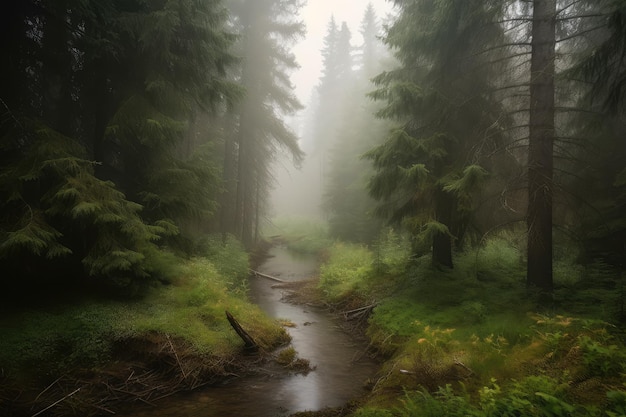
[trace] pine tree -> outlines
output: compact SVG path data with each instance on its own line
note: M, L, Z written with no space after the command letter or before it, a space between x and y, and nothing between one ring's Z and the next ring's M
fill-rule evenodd
M530 82L529 143L528 160L528 201L527 224L528 235L527 256L527 285L549 293L553 287L552 264L552 224L554 187L553 182L553 147L555 135L555 88L554 84L555 72L556 20L556 0L537 0L533 2Z
M128 287L159 276L151 261L158 252L156 241L178 234L184 222L214 207L211 187L216 185L215 169L206 158L178 157L177 150L188 134L190 122L197 114L209 111L226 97L236 95L224 78L225 68L233 59L227 51L234 37L223 30L225 15L218 2L172 1L150 4L119 0L48 3L30 2L11 8L10 24L5 31L15 46L2 52L6 60L17 66L4 72L13 82L0 90L2 100L0 133L3 151L0 185L0 257L10 275L26 284L48 278L60 288L71 282L93 282L87 277L98 278L100 282Z
M336 132L330 153L329 166L329 180L325 186L324 207L328 215L330 233L342 239L370 243L378 236L381 225L379 219L373 216L374 201L368 194L366 188L367 180L372 174L371 167L368 162L361 159L362 154L379 143L386 130L386 122L373 118L378 106L365 96L373 87L369 79L380 69L383 58L383 44L378 38L380 32L375 11L370 3L364 14L360 30L363 37L363 44L357 49L357 55L360 59L360 66L353 71L349 81L344 81L342 87L348 98L335 113L341 122L337 124Z
M586 36L587 43L578 43L582 51L572 67L565 75L576 82L576 88L584 92L575 104L584 110L573 123L574 137L583 139L576 141L570 170L577 172L569 184L571 189L583 191L576 194L576 199L572 205L578 208L576 224L573 228L582 239L581 261L586 263L598 260L623 269L625 252L624 241L626 234L626 169L624 163L626 152L622 139L626 130L620 116L623 112L626 66L624 51L626 47L626 5L610 1L584 2L571 13L588 17L589 22L576 30L582 32L594 29L593 36Z
M302 107L293 93L293 87L289 78L289 72L297 67L295 58L286 45L303 34L304 28L301 22L294 20L301 6L301 1L294 0L231 0L230 7L236 19L235 25L241 32L241 43L239 47L242 57L240 83L245 89L245 96L235 110L236 115L233 145L228 151L237 158L231 172L236 173L236 188L227 190L226 199L233 195L234 206L224 205L223 209L229 212L232 220L226 223L233 228L228 231L236 235L249 248L258 237L258 232L266 206L266 200L272 181L271 163L280 149L290 154L297 165L303 156L294 133L289 130L282 119L282 115L291 114Z
M462 237L468 222L468 214L472 209L472 194L488 173L480 165L482 143L496 139L485 134L498 116L501 108L486 95L490 88L491 75L483 64L488 58L480 49L497 41L501 35L501 28L492 22L493 10L483 1L458 2L443 0L407 0L394 2L400 11L398 18L389 28L385 38L386 44L393 49L400 66L392 71L384 72L374 79L379 88L372 96L387 104L379 113L380 117L396 121L399 125L389 135L385 143L369 151L366 155L372 162L376 171L369 184L370 194L382 203L378 208L378 213L392 221L404 224L414 236L414 251L418 254L431 247L433 264L452 267L452 239Z

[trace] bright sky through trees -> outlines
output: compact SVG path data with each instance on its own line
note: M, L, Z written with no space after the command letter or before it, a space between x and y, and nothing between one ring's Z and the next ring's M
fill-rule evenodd
M353 45L357 46L361 43L360 24L367 4L371 2L377 13L378 18L382 21L393 10L390 0L308 0L307 4L302 10L300 17L306 25L307 32L306 37L293 48L300 66L300 70L293 74L292 79L296 88L296 94L304 104L308 103L312 88L317 84L322 66L321 50L323 46L323 39L327 30L327 25L332 14L339 25L344 21L348 24L352 34Z

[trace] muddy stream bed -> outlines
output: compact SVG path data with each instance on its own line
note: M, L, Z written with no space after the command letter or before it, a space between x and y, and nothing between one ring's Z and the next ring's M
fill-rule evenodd
M292 322L295 326L287 329L292 338L292 344L300 358L309 360L313 370L307 373L283 372L272 372L270 363L267 370L251 377L235 378L222 385L204 388L184 395L171 397L158 403L157 407L139 411L126 417L201 417L226 416L249 417L269 417L286 416L299 411L316 411L329 407L338 407L365 393L364 383L375 374L376 365L364 352L365 346L341 329L336 318L328 312L313 306L290 303L284 299L284 290L274 281L260 277L250 277L250 294L252 301L259 305L269 316ZM257 270L262 273L290 282L310 279L317 271L317 260L313 257L295 255L282 246L270 248L269 256Z

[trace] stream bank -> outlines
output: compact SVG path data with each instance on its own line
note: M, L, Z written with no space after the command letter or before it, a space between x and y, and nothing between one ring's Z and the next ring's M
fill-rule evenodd
M367 381L376 373L377 364L364 353L365 346L343 330L336 317L324 309L312 304L296 304L289 301L287 286L291 283L297 287L304 283L317 273L317 259L312 256L297 256L281 246L275 246L269 249L267 259L256 268L261 272L287 282L281 283L262 277L250 277L250 294L252 301L271 317L284 323L291 338L290 346L296 351L298 358L307 360L311 369L307 372L299 368L294 370L274 363L266 363L259 366L256 375L233 379L219 385L200 389L180 396L171 397L159 403L156 409L152 407L125 415L129 417L156 417L160 416L177 417L236 415L240 417L271 417L292 415L299 412L310 415L321 410L328 415L336 415L351 408L349 401L365 394ZM281 349L274 353L279 358Z
M224 302L211 306L223 318L224 310L234 308L235 315L263 346L260 355L246 355L235 348L240 342L231 328L215 328L229 338L232 352L227 354L210 351L204 354L191 345L192 339L178 337L171 331L151 331L134 336L112 339L111 359L102 366L87 367L55 375L38 367L37 380L20 385L3 373L0 377L0 416L41 416L94 415L159 416L233 415L256 417L285 416L300 412L310 414L315 410L325 410L326 415L339 415L350 408L349 401L366 393L364 386L378 366L364 353L365 345L341 329L342 322L315 301L316 284L309 279L317 274L318 260L314 255L302 257L276 245L257 268L284 281L280 283L260 277L249 277L249 296L257 304L253 310L225 296L227 292L216 292ZM120 312L132 314L126 305L104 304L96 308L83 305L73 307L66 321L81 318L99 319L102 312L112 310L126 322ZM205 299L204 281L197 282L195 288L186 288L190 281L170 286L176 301L194 305ZM133 309L156 309L149 314L171 320L174 310L161 314L159 304L139 305ZM273 326L282 331L283 335L266 333L274 330L256 323L261 319L274 322ZM194 308L189 313L202 315L204 310ZM47 325L56 334L60 334L54 325ZM287 331L293 343L288 346ZM258 313L262 310L270 319ZM203 331L214 331L210 326ZM207 265L206 273L213 271Z

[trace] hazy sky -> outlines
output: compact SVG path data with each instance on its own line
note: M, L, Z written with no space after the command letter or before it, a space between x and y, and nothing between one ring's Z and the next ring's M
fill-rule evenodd
M344 20L348 25L352 35L352 42L355 47L361 44L360 25L366 6L370 1L375 8L380 21L392 10L391 2L383 0L309 0L301 12L300 17L305 22L307 31L306 38L294 46L293 50L301 67L299 71L293 74L292 79L296 88L296 93L303 104L308 104L312 88L317 84L322 65L321 50L323 46L323 39L326 35L327 25L333 14L339 27Z

